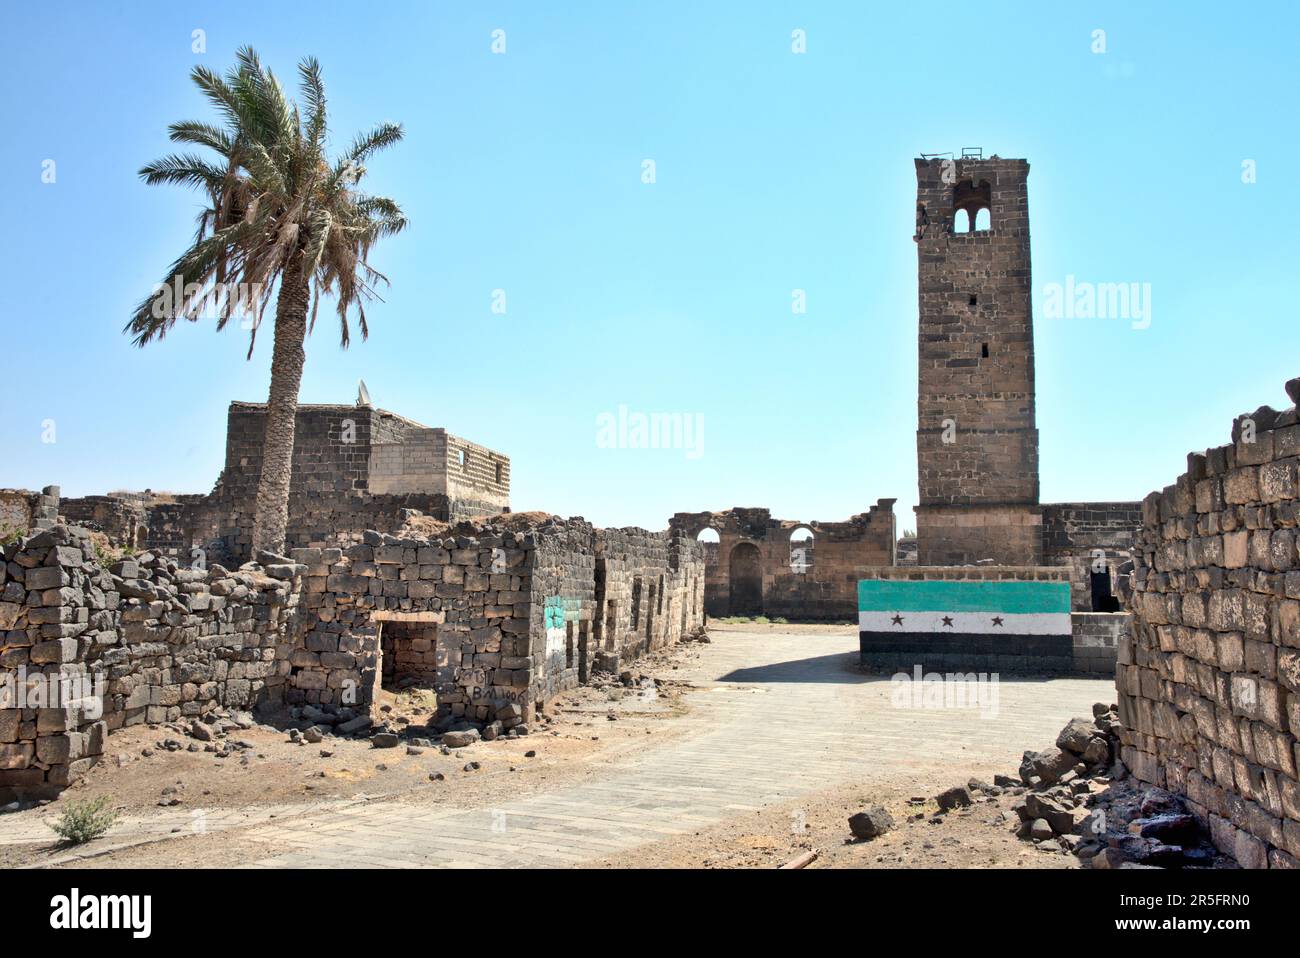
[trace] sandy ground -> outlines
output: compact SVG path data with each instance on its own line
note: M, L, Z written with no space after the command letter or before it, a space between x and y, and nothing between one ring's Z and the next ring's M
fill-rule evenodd
M32 820L55 821L70 802L107 797L118 816L149 816L161 808L189 810L194 816L247 807L355 801L398 801L412 805L487 806L538 789L550 789L595 773L606 763L662 742L678 733L672 720L686 713L690 684L673 677L673 672L699 655L698 647L687 643L637 661L631 671L660 679L654 691L610 685L581 687L551 701L530 735L481 743L443 755L437 746L409 755L405 744L378 750L367 741L328 737L318 744L295 744L284 732L261 725L230 733L226 738L252 746L221 759L173 725L143 725L117 731L109 737L105 759L51 803L3 816L0 825ZM230 831L191 835L180 825L173 838L78 861L78 867L113 866L153 867L187 863L213 866L241 864L249 852ZM48 841L0 844L0 869L56 863L73 851L50 831ZM426 706L416 695L385 693L381 701L407 717ZM167 751L160 744L169 738L183 743L181 751ZM74 850L93 855L101 840ZM257 842L254 847L265 855L266 842ZM466 770L472 760L480 767Z
M1020 821L1010 809L1015 797L1007 794L994 798L976 796L973 806L943 814L925 790L878 789L869 792L857 787L827 790L815 797L766 809L690 836L680 836L599 862L600 866L615 868L774 868L812 850L818 855L807 868L1077 868L1079 864L1075 856L1042 852L1013 834ZM875 839L859 841L851 837L847 822L850 814L879 804L887 808L895 822L895 829ZM964 782L955 776L953 782L935 783L934 792Z
M445 756L437 746L409 755L405 746L376 750L368 741L327 738L319 744L294 744L286 733L261 726L228 734L250 747L220 759L173 726L141 726L112 734L104 761L53 803L0 817L0 843L7 825L21 821L34 837L72 801L108 795L115 811L138 822L160 813L210 815L227 809L235 817L252 808L249 825L267 825L267 819L362 802L396 803L412 807L486 808L533 793L600 777L612 765L683 734L693 700L703 693L694 685L710 646L690 642L633 663L632 670L655 681L629 689L615 683L581 688L554 699L528 736L476 744ZM899 868L1078 867L1073 856L1040 851L1015 837L1014 795L977 796L974 806L940 816L931 796L949 787L1016 769L984 767L957 754L942 768L898 768L874 785L826 788L790 802L738 814L700 831L667 838L594 863L604 867L775 867L811 849L818 853L810 867ZM0 844L0 868L68 864L78 867L215 867L244 865L281 851L273 838L246 839L242 822L205 833L180 825L161 835L139 836L131 847L112 848L115 833L73 850L49 837ZM896 822L895 830L872 841L852 841L847 816L876 804L886 806ZM723 643L728 632L843 633L845 625L718 624L710 628ZM433 704L418 691L384 696L389 713L422 725ZM169 737L199 750L166 751L158 744ZM1025 742L1025 748L1042 748L1046 742Z

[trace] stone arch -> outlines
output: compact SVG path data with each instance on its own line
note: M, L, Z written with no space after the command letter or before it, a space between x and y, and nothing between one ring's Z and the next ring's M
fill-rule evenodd
M696 541L700 543L704 553L706 566L716 566L719 560L720 536L717 530L712 527L704 527L696 536Z
M796 574L805 574L812 568L814 551L815 535L808 526L799 526L791 532L789 541L790 553L790 571Z
M757 546L750 542L739 542L731 551L729 558L730 599L729 604L730 614L740 616L750 616L762 614L763 607L761 555Z

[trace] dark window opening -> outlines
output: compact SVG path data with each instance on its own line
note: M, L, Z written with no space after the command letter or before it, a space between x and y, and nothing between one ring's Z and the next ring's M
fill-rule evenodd
M977 306L977 296L973 293L969 298L969 306Z
M991 186L987 180L981 180L977 186L968 179L956 184L953 194L954 232L985 231L991 229L991 223L989 210L991 206Z
M989 358L989 348L987 343L983 343L981 352L982 358Z

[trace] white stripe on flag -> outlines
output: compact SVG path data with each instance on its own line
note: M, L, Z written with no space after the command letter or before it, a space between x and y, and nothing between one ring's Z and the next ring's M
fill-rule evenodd
M1042 635L1071 635L1071 621L1069 613L945 612L864 612L859 613L859 631L874 633L904 633L915 632L928 633Z

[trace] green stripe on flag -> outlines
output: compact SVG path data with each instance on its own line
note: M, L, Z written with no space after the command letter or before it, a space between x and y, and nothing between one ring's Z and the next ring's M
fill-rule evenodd
M860 580L858 588L859 612L924 612L929 611L1035 613L1070 613L1070 585L1064 582L909 580Z

